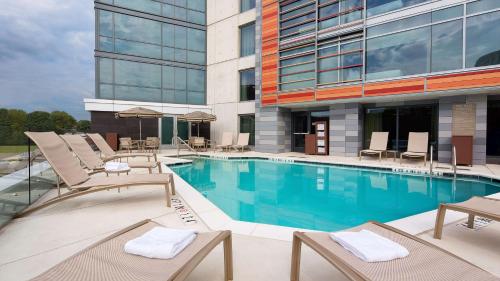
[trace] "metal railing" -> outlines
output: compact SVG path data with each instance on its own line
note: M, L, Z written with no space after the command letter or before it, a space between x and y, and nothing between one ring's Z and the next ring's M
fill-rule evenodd
M456 157L456 148L453 144L452 152L453 156L452 154L452 166L454 177L455 178L456 178L457 172L457 166L456 162L457 164Z
M197 151L190 146L186 141L179 137L173 137L172 139L172 143L176 143L175 144L177 147L177 157L179 157L180 153L180 148L181 144L182 144L188 148L188 150L192 151L193 152L197 155L199 155Z
M432 178L433 172L433 145L431 145L430 148L430 175Z

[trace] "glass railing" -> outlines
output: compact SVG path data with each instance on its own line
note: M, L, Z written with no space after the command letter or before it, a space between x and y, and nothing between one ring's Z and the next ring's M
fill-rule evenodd
M54 173L38 149L34 146L0 146L0 229L19 213L35 202L48 191L54 187L56 178Z

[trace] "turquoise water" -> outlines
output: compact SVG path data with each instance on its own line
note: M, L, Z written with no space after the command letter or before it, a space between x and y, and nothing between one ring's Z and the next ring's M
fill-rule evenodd
M500 192L500 186L493 183L475 180L453 180L446 178L404 175L381 171L325 165L279 163L266 160L217 160L205 158L194 158L192 164L171 167L176 173L227 214L236 220L327 231L334 231L355 226L370 220L387 222L434 209L442 202L461 202L475 195L482 196Z

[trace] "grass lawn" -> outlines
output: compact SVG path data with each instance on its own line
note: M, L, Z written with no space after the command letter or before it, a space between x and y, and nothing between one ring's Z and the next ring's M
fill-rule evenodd
M28 146L26 145L21 145L17 146L0 146L0 153L18 153L27 152L28 150ZM35 147L36 146L31 146L32 151Z

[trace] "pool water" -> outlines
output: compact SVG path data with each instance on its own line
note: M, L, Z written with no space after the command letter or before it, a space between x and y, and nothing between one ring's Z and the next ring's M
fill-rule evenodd
M285 163L257 159L235 160L220 160L205 158L192 158L193 164L171 167L172 170L233 219L237 220L326 231L333 231L349 228L371 220L387 222L434 209L442 202L457 202L464 201L475 195L482 196L500 192L500 185L490 182L465 179L454 179L416 175L404 175L384 171L328 165Z

